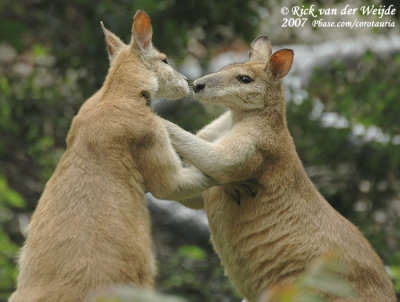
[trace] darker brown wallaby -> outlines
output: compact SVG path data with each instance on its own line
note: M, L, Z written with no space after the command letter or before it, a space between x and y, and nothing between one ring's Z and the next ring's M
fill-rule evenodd
M151 44L152 30L149 17L143 11L138 11L133 22L131 43L127 46L116 36L103 27L111 63L110 68L102 88L86 101L73 121L67 139L67 148L51 178L46 185L28 228L28 236L20 257L17 289L10 298L9 302L84 302L88 296L97 290L111 285L122 284L150 288L154 285L155 265L151 245L150 219L145 200L145 191L151 191L157 198L182 199L198 194L209 186L210 180L195 168L182 168L181 163L171 145L166 131L159 117L152 113L150 105L152 97L180 98L189 92L185 78L169 66L165 55L157 51Z
M249 302L254 302L270 286L294 282L312 261L330 252L338 252L337 266L343 277L355 290L356 296L344 298L327 296L329 301L396 302L393 285L381 261L371 246L358 229L331 207L316 189L308 177L298 156L286 123L284 93L281 79L290 71L294 52L286 48L272 54L270 43L266 36L261 36L252 43L249 62L231 65L218 72L194 81L196 96L200 101L222 104L229 108L227 112L202 130L195 136L169 122L165 121L173 146L192 164L221 183L254 182L255 195L242 193L239 203L221 186L214 187L203 193L204 206L208 216L212 242L234 286ZM190 206L193 199L184 203Z

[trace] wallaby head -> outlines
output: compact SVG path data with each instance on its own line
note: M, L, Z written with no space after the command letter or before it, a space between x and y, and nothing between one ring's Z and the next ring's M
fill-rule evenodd
M293 51L289 49L283 49L276 52L272 55L272 49L269 39L265 36L260 36L252 42L248 61L244 63L231 65L224 68L220 71L203 77L194 81L194 87L195 95L200 101L214 103L219 103L224 105L231 109L249 110L260 109L271 105L271 102L276 102L280 99L278 94L281 93L281 79L286 76L292 66L293 58Z
M112 90L122 90L123 93L129 93L132 84L141 87L149 93L151 97L174 99L181 98L189 93L189 88L185 77L176 71L169 65L167 57L164 53L159 52L152 44L152 28L149 16L143 11L139 11L135 14L132 29L132 37L129 46L122 42L120 38L105 28L101 21L101 25L105 36L111 66L108 76L109 86L113 86ZM116 92L121 93L121 91Z

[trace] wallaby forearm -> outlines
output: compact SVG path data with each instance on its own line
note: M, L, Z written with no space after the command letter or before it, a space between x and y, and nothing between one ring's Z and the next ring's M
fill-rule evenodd
M226 131L231 125L232 114L230 110L228 110L219 117L199 131L196 135L198 137L210 142L214 141L219 136L220 136L222 132Z
M200 138L210 142L215 140L221 133L225 131L230 127L231 123L231 112L232 111L228 110L208 125L206 126L195 135ZM204 209L204 202L201 194L186 199L180 200L174 199L183 205L190 208L195 209ZM188 162L190 166L191 164Z
M201 194L205 190L219 183L217 181L205 175L195 167L191 167L189 168L181 168L177 170L175 174L171 175L169 184L165 188L161 187L155 188L151 192L154 196L161 199L165 199L179 201L195 197Z
M178 150L184 158L188 159L192 164L198 168L203 171L205 170L209 172L210 166L217 164L221 156L216 149L213 144L198 137L182 129L178 126L168 121L163 120L165 126L168 132L171 142L176 150Z
M215 140L220 134L228 129L231 125L231 112L232 111L228 110L212 122L199 131L197 132L196 136L200 138L210 142ZM201 194L200 195L192 197L182 200L178 200L178 202L187 207L194 209L204 209L204 201ZM190 165L190 162L186 162Z
M178 126L168 121L164 120L164 124L169 134L173 146L188 160L196 167L204 173L217 180L222 183L237 182L244 180L253 172L247 168L251 162L253 166L257 166L256 162L260 161L259 157L256 153L254 141L247 141L246 137L239 138L234 142L230 142L225 145L217 145L206 141L182 129Z

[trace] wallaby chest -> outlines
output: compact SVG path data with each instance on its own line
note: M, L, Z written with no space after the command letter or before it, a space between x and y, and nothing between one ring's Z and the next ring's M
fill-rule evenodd
M256 234L265 227L260 226L259 217L261 213L256 209L260 206L257 200L249 196L242 196L239 205L223 187L213 187L203 194L205 205L205 209L208 217L211 234L211 240L216 251L219 256L227 274L238 291L247 298L251 297L258 292L258 288L257 276L250 271L258 268L254 264L253 259L249 259L249 255L253 253L258 253L257 245L259 241ZM266 218L266 224L268 224L268 218Z

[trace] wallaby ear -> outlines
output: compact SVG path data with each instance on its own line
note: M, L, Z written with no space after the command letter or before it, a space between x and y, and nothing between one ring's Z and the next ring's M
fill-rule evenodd
M152 28L149 16L143 11L139 10L135 13L132 29L132 42L130 43L136 43L136 44L141 50L145 50L151 45L152 33Z
M115 55L124 45L124 43L114 34L105 28L105 27L102 20L100 23L105 36L106 41L107 45L108 52L110 60L111 61Z
M272 49L270 41L267 36L263 35L259 36L251 43L249 55L249 60L254 61L268 62L268 60L270 57L272 53Z
M293 50L289 49L283 49L276 52L270 57L268 67L271 71L273 76L273 79L276 80L282 78L287 75L292 66L294 54Z

